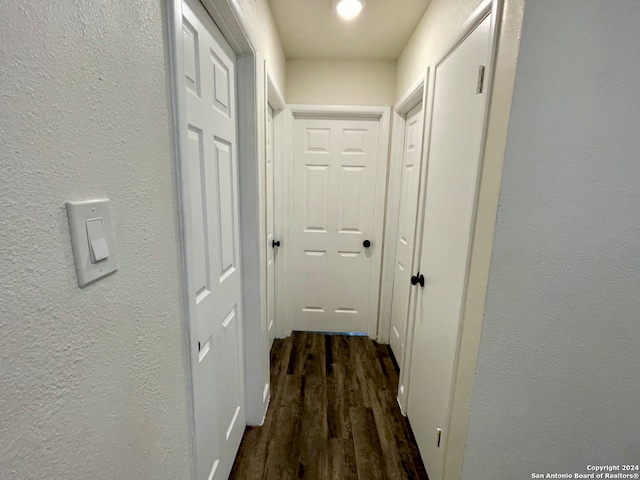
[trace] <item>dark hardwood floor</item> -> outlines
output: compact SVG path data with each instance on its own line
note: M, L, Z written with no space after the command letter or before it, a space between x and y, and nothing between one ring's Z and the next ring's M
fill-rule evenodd
M396 400L398 377L387 346L376 343L365 337L333 336L317 334L296 333L284 340L276 340L271 352L271 400L264 424L259 427L247 427L230 478L239 480L270 479L375 480L428 479L407 419L401 413Z

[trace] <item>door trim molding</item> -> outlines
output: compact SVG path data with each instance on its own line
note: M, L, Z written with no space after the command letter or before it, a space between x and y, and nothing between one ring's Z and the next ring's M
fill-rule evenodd
M266 82L266 90L265 123L269 104L274 110L273 124L274 134L274 216L275 230L283 245L277 252L278 258L275 267L275 329L276 338L286 338L291 332L291 311L289 299L291 288L287 273L290 268L290 226L291 210L286 201L290 196L291 184L286 166L288 164L286 153L286 138L285 134L287 126L288 110L283 96L274 82L265 62Z
M384 119L388 119L390 108L385 106L368 106L346 105L318 105L296 104L290 104L288 107L294 117L307 116L317 118L321 118L326 116L337 117L376 118L381 119L381 126L384 122Z
M379 137L377 174L376 178L374 216L376 220L374 224L373 247L380 249L380 255L376 255L372 267L373 272L380 272L380 275L372 275L369 281L369 312L377 312L379 304L381 271L384 248L384 217L385 211L390 124L390 107L384 106L330 105L317 105L294 104L286 106L290 113L288 124L288 153L287 165L291 166L288 173L291 179L293 174L293 143L292 139L293 121L297 118L337 118L376 119L380 122ZM378 337L378 315L370 315L367 324L367 334L374 339ZM290 283L293 279L293 264L291 261L287 273ZM287 204L292 208L293 195L290 190ZM290 229L288 243L292 242L292 229ZM293 303L290 295L287 300L289 305ZM290 226L292 216L288 219ZM292 324L288 331L291 332Z
M280 175L282 189L275 192L275 202L278 206L278 217L281 221L283 242L285 247L282 251L285 260L280 271L281 278L279 285L285 285L281 299L282 310L285 314L283 321L278 327L277 333L280 338L285 338L291 335L293 331L293 252L291 248L293 241L292 223L293 213L293 115L288 104L284 109L278 117L281 130L281 147L282 163L280 171Z
M274 109L274 113L277 113L283 110L286 106L283 95L282 95L277 86L273 80L273 77L268 70L267 63L265 59L264 65L266 82L266 93L265 98L267 99L267 103Z
M406 118L407 113L421 101L423 105L423 140L424 138L424 118L426 114L426 94L428 87L429 67L426 72L420 76L396 104L393 108L392 119L393 124L389 165L389 176L386 205L383 260L382 262L381 284L389 288L381 289L378 316L378 341L382 343L389 343L390 337L393 288L395 273L396 246L401 194L402 164ZM421 159L424 160L424 140L421 146ZM402 371L402 359L396 359ZM422 169L418 175L422 175Z
M240 325L240 334L243 340L239 345L240 369L244 385L242 399L247 422L253 422L265 413L260 394L256 397L251 390L261 390L262 381L260 369L248 369L245 354L254 344L262 341L262 332L252 326L262 320L261 312L254 312L261 304L261 279L247 275L246 269L251 265L255 252L259 252L258 243L260 202L255 193L246 199L244 193L254 191L259 174L256 155L258 149L256 99L256 54L241 20L242 16L232 0L201 0L201 2L236 54L236 94L238 102L238 144L239 216L241 244L240 260L241 272L243 321ZM188 214L184 200L185 185L180 170L180 160L186 157L188 152L186 129L180 128L186 120L186 99L184 83L179 67L183 62L182 35L182 0L166 0L166 15L169 56L171 111L175 157L175 174L178 203L176 211L179 221L179 256L183 303L182 311L183 339L183 355L189 438L189 450L192 480L197 478L195 423L193 391L193 362L198 362L197 331L187 268L188 262L186 245L190 242L190 233L186 225ZM242 107L250 107L246 112Z

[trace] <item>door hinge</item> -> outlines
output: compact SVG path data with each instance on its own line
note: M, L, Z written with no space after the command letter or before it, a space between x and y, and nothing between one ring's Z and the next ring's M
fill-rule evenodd
M437 428L437 447L439 448L441 443L442 431L442 429L441 428Z
M485 72L485 67L484 65L480 65L478 70L477 87L476 94L480 94L483 93L484 80Z

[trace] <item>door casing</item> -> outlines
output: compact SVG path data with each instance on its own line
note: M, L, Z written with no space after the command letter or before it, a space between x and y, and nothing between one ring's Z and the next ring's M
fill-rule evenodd
M286 276L288 257L290 250L290 245L283 240L287 237L288 221L284 214L287 206L282 204L283 196L278 193L287 191L288 187L285 172L286 167L285 163L284 132L287 114L284 98L274 82L265 62L265 96L266 102L265 113L270 105L273 110L273 141L274 171L273 184L274 196L273 202L274 210L274 217L276 240L281 240L281 246L278 250L275 266L275 338L285 338L287 334L286 325L290 322L289 313L286 302L289 289Z

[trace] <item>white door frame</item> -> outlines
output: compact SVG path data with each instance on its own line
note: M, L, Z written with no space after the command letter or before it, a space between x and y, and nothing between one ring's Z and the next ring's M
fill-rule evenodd
M293 192L293 114L288 104L274 120L275 135L279 135L275 146L274 155L281 159L275 170L274 176L276 183L274 203L276 207L275 221L278 225L282 236L279 263L277 267L277 283L276 287L279 295L277 310L276 334L277 338L285 338L291 335L293 328L293 311L292 306L293 284L292 244Z
M288 325L292 322L290 316L291 312L288 303L290 287L287 274L290 248L290 243L284 241L287 237L290 226L288 205L281 203L289 197L278 192L288 192L290 187L286 173L287 158L285 151L285 132L288 114L283 96L275 84L272 76L268 71L265 61L266 82L265 87L265 97L267 105L265 105L265 123L269 104L272 108L274 113L273 119L274 141L273 151L274 159L274 221L278 238L282 244L278 251L278 259L275 266L275 326L276 338L284 338L289 335Z
M241 251L243 322L240 326L243 342L240 346L240 362L245 384L243 401L248 424L260 424L264 415L265 407L262 397L263 369L247 368L257 361L264 362L258 355L265 353L254 346L264 344L264 329L259 328L264 318L262 305L264 300L262 275L255 275L255 265L262 265L260 244L264 243L260 231L261 205L263 201L255 187L259 182L261 170L258 161L258 121L256 107L257 80L256 53L239 20L240 14L231 0L200 0L237 55L236 91L238 106L238 150L239 208ZM186 98L183 78L179 68L183 63L182 34L182 0L166 0L170 58L173 130L176 154L176 174L179 204L177 211L180 221L180 257L183 292L183 330L184 366L186 377L187 414L189 418L189 446L192 468L192 479L196 478L196 447L192 364L198 360L196 315L191 306L195 304L187 270L188 246L191 242L191 233L188 227L188 214L183 203L182 194L187 186L183 181L180 169L180 159L188 157L188 146L185 129L179 128L186 123Z
M378 317L378 329L377 340L382 343L388 344L390 340L393 289L396 267L395 268L400 202L401 198L402 162L403 162L406 120L406 114L421 101L423 106L422 110L423 140L421 147L421 161L420 179L426 170L424 158L425 154L425 140L424 130L426 111L426 96L428 88L429 68L425 73L418 78L396 104L393 108L392 119L393 123L389 167L389 177L386 203L387 203L385 219L384 246L381 281L385 288L381 290ZM419 254L418 249L414 249L414 261ZM401 370L403 359L396 359ZM414 264L410 268L413 273ZM421 179L418 185L422 185Z
M289 166L283 174L286 179L287 190L278 194L282 196L280 205L286 206L286 220L288 228L285 239L288 245L292 245L292 235L291 222L293 210L293 197L291 189L293 174L293 122L296 116L323 118L335 118L340 117L361 119L366 118L378 119L380 123L377 173L376 184L376 196L374 208L375 216L374 234L372 238L373 245L381 249L380 255L376 255L372 265L372 272L381 271L382 255L384 248L383 239L384 221L385 193L387 182L387 174L390 116L390 108L385 106L318 105L308 105L294 104L287 106L287 123L284 133L286 137L286 156L283 163ZM369 281L369 312L377 312L380 288L379 276L373 274ZM286 300L288 313L286 332L288 336L292 331L292 301L291 297L292 289L288 288ZM373 338L377 338L377 315L372 315L368 321L367 328L367 334ZM293 280L293 266L290 253L285 256L288 260L287 264L286 281L290 288Z

